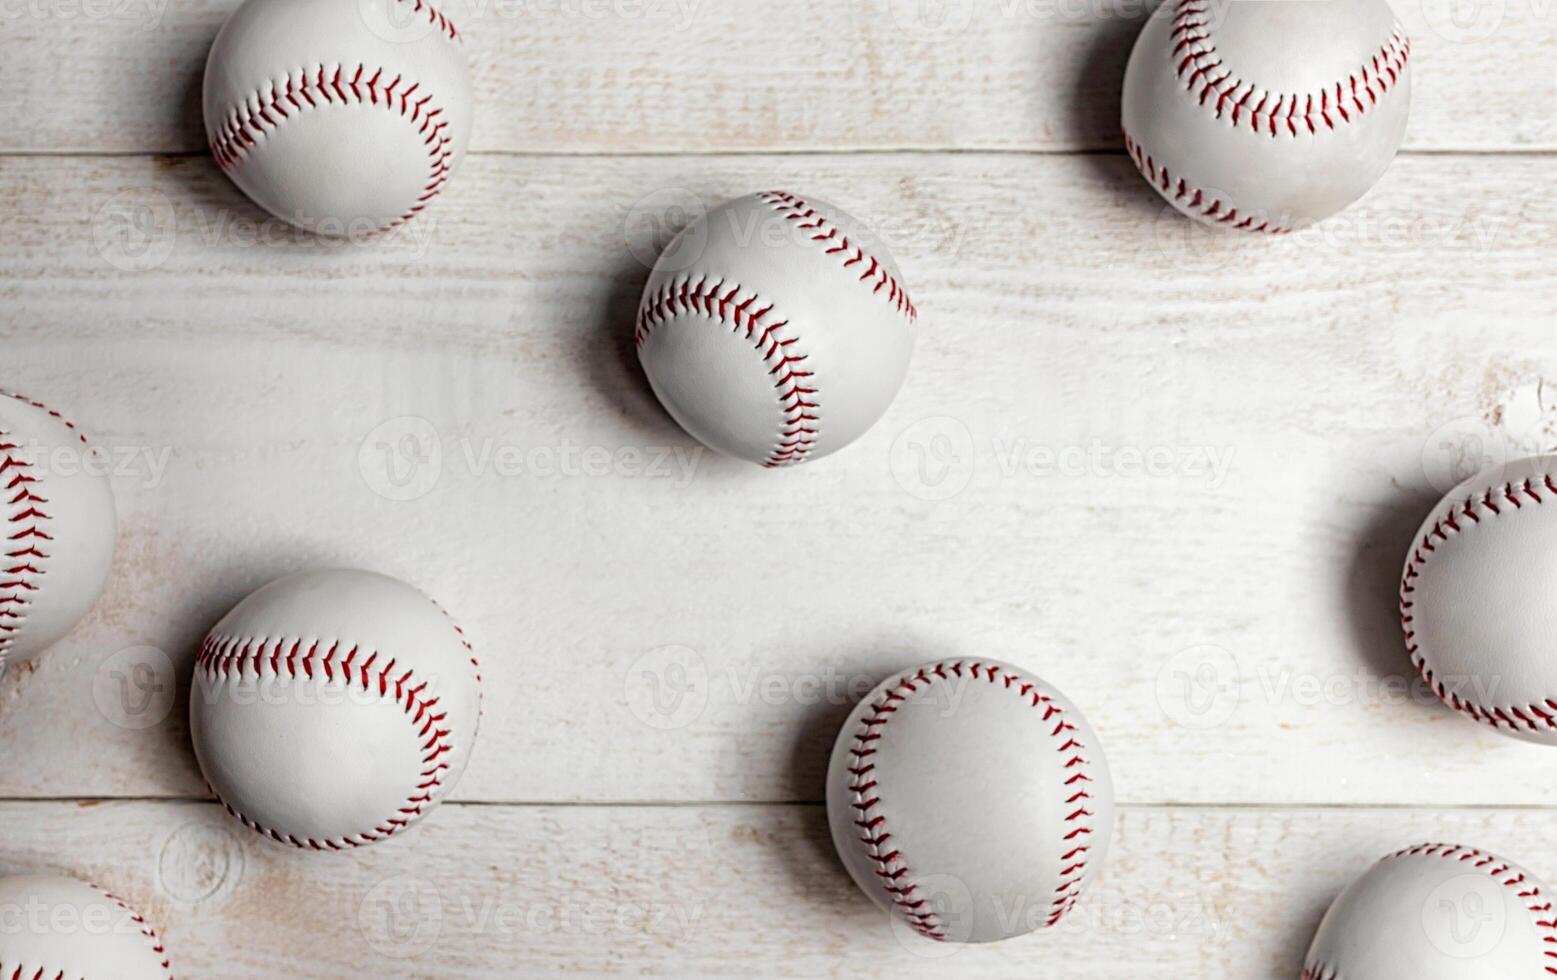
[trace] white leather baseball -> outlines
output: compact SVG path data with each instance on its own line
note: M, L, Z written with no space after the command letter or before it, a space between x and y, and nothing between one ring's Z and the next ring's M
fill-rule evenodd
M1058 924L1103 867L1113 825L1113 789L1100 741L1077 709L1060 692L1018 668L988 660L934 662L886 681L855 709L838 737L827 779L827 807L834 842L851 877L876 903L924 937L938 941L983 943L1002 940Z
M116 535L116 516L105 467L94 464L85 436L57 412L23 397L0 390L0 532L0 549L5 554L0 570L0 664L29 661L65 636L89 611L101 595L110 570Z
M859 438L884 414L906 377L917 331L917 315L892 256L855 220L832 206L781 191L743 197L717 208L682 231L655 266L636 318L636 344L651 385L666 409L687 432L716 451L771 467L792 465L831 454Z
M1302 980L1548 980L1557 970L1557 926L1551 901L1541 884L1517 865L1482 851L1453 845L1435 844L1411 848L1384 859L1345 890L1326 914L1306 959Z
M441 191L464 154L472 119L471 82L459 34L451 21L424 0L246 0L222 27L210 52L204 79L204 116L212 154L218 164L251 199L276 216L311 231L340 237L390 228L415 216Z
M1550 645L1557 634L1557 479L1557 456L1523 459L1477 475L1451 491L1428 518L1414 542L1403 573L1400 598L1403 629L1413 663L1443 702L1466 716L1506 734L1532 742L1557 745L1557 660Z
M198 658L190 711L193 742L203 773L223 805L247 826L278 841L303 848L336 850L372 843L394 835L435 808L459 780L476 738L480 711L479 668L463 635L438 605L415 588L386 576L358 570L325 570L293 574L270 583L241 602L208 634Z
M1279 233L1303 227L1337 213L1367 192L1385 172L1404 138L1410 107L1409 43L1385 0L1165 0L1147 23L1134 48L1124 81L1123 126L1127 149L1148 181L1180 212L1205 223L1244 230Z
M19 876L0 879L0 974L9 979L92 980L111 977L115 980L172 980L168 955L155 932L142 917L113 895L74 879L50 876Z

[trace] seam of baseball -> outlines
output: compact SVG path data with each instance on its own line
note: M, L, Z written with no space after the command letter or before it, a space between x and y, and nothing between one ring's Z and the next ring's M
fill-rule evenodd
M131 919L139 928L142 935L148 942L153 952L161 958L161 965L169 980L174 980L167 950L156 932L141 914L116 895L95 884L88 885L129 915Z
M1540 703L1488 707L1463 698L1439 679L1417 634L1414 625L1415 583L1440 546L1484 521L1513 514L1527 507L1538 506L1548 502L1542 491L1557 500L1557 478L1547 474L1538 482L1533 478L1488 489L1479 495L1472 494L1462 502L1456 502L1424 532L1421 540L1413 550L1402 577L1400 592L1401 623L1407 649L1415 667L1440 700L1455 710L1491 727L1530 731L1557 730L1557 697L1549 697Z
M1432 857L1464 863L1483 873L1514 894L1532 916L1532 924L1545 935L1541 942L1549 948L1542 950L1544 972L1557 975L1557 949L1550 948L1557 943L1557 909L1543 895L1539 886L1524 873L1516 870L1501 858L1473 848L1440 843L1417 845L1398 852L1385 860L1396 860L1408 857Z
M40 590L42 577L46 574L50 556L41 549L54 539L47 531L52 517L42 508L48 505L48 499L40 493L42 479L31 462L26 459L18 436L0 428L0 483L9 512L3 532L5 561L0 573L0 666L4 665L11 651L20 640L34 595ZM45 404L16 393L0 389L0 397L6 397L43 411L66 426L85 445L87 441L75 424Z
M1332 131L1373 109L1381 98L1396 87L1409 62L1412 44L1397 21L1391 35L1374 55L1346 77L1314 93L1273 93L1232 74L1218 54L1205 0L1178 0L1171 35L1177 74L1191 96L1220 119L1230 114L1234 130L1241 127L1241 117L1247 117L1249 131L1275 137L1319 134L1321 127Z
M424 696L429 682L419 682L412 669L399 670L393 657L380 668L378 652L353 645L342 656L340 640L334 641L321 653L322 640L307 641L299 638L245 639L211 636L205 640L196 663L211 682L225 680L235 671L240 674L251 669L257 678L264 663L276 674L304 680L316 680L316 669L326 682L339 677L402 707L422 741L419 781L396 812L371 829L347 838L301 839L263 826L216 794L229 813L252 829L281 843L312 850L340 850L376 842L402 831L434 803L450 764L443 758L454 751L452 728L441 727L447 720L447 711L440 712L440 698Z
M872 706L871 716L862 719L850 752L849 787L859 840L873 864L884 891L917 932L934 941L947 941L945 928L934 911L927 911L928 901L917 897L917 887L900 849L892 846L878 781L874 778L875 764L871 761L884 729L903 702L923 687L968 675L1003 687L1031 700L1031 707L1043 709L1043 722L1058 721L1050 736L1059 743L1058 753L1070 756L1061 768L1072 773L1064 782L1067 808L1075 808L1063 819L1066 827L1061 846L1059 882L1053 893L1045 927L1056 926L1075 905L1088 878L1094 813L1085 808L1093 798L1088 788L1093 781L1076 727L1064 717L1064 709L1028 679L992 665L957 661L931 664L899 679Z
M449 39L459 43L463 43L463 39L450 18L423 0L396 0L403 5L410 2L415 12L425 14L429 23L437 28Z
M846 270L862 266L859 282L873 284L872 293L879 296L885 289L887 302L912 324L917 322L917 310L906 290L879 259L851 241L847 236L803 199L784 191L761 192L758 197L791 222L796 222L801 230L811 232L811 240L824 248L825 254L839 257Z
M1340 974L1335 968L1317 964L1308 966L1303 970L1300 980L1340 980Z
M358 63L354 74L347 80L344 65L336 65L332 76L324 64L285 73L284 86L271 79L226 114L226 121L210 141L211 152L222 172L230 173L271 134L296 115L325 105L382 107L407 119L427 148L430 170L420 196L398 217L380 228L387 231L415 217L439 194L451 175L453 152L443 107L432 103L432 94L419 95L420 82L411 82L404 91L395 91L406 79L402 74L384 83L385 67L377 66L368 78L369 65Z
M784 424L764 465L772 469L804 462L814 449L820 432L820 408L814 373L806 368L807 354L797 352L800 340L786 319L765 323L770 316L776 318L773 303L759 304L757 292L721 280L678 278L664 285L659 291L645 296L640 306L635 332L635 343L641 355L654 329L689 311L723 322L751 342L770 370Z
M1124 131L1123 136L1128 153L1142 175L1161 193L1205 219L1239 230L1275 235L1289 234L1291 228L1265 220L1258 220L1258 215L1240 215L1238 209L1186 181L1182 176L1174 178L1165 165L1158 165L1150 152L1134 139L1128 131Z

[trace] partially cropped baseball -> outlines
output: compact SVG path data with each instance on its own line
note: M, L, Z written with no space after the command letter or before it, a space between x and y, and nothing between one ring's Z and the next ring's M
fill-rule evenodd
M0 575L0 665L30 661L64 637L88 612L101 596L111 567L116 534L116 518L104 460L93 456L85 435L63 416L44 404L0 390L0 551L4 552Z
M473 105L469 72L460 34L448 17L424 0L245 0L222 28L210 52L204 79L204 117L211 151L219 166L253 201L277 217L311 231L334 236L352 236L391 228L418 215L441 192L462 158L470 133Z
M905 381L917 332L917 314L892 255L857 221L830 204L784 192L768 192L741 198L717 208L685 229L667 248L651 275L637 316L636 345L655 394L679 424L702 443L724 454L774 468L821 458L854 442L881 418Z
M1398 852L1373 867L1339 896L1324 918L1305 961L1303 980L1548 980L1557 969L1557 924L1549 891L1530 874L1510 861L1473 848L1433 843Z
M1097 736L1073 704L1045 682L1016 667L991 661L949 661L929 664L886 681L856 708L838 737L827 779L827 805L833 840L851 877L876 905L928 940L986 944L1059 924L1102 870L1112 833L1114 806L1110 774Z
M1457 486L1430 514L1410 549L1401 583L1400 602L1406 646L1419 672L1446 704L1478 723L1524 740L1557 746L1557 660L1551 645L1557 630L1557 455L1520 460L1493 468Z
M442 608L414 587L380 574L355 570L301 572L270 583L239 603L208 635L199 654L191 703L191 727L197 757L211 788L231 813L249 827L281 843L314 850L338 850L377 842L396 834L428 814L450 792L464 770L476 737L480 711L479 670L469 644Z
M140 914L109 893L72 878L49 876L19 876L0 879L0 971L7 980L86 980L109 978L116 980L172 980L169 957L157 935Z
M1332 216L1362 196L1382 177L1404 139L1410 108L1410 43L1385 0L1165 0L1145 26L1130 58L1124 83L1123 128L1128 151L1150 184L1181 213L1204 223L1248 231L1278 233L1295 230Z

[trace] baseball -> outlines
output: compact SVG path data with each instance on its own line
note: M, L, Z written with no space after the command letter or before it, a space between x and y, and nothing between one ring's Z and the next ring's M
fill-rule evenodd
M1103 867L1113 824L1113 788L1099 740L1078 710L1054 688L1018 668L991 661L950 661L929 664L886 681L855 709L839 735L827 778L827 808L834 842L850 875L874 902L929 940L973 943L1000 941L1059 924Z
M172 980L169 958L155 932L142 917L113 895L71 878L48 876L20 876L0 879L0 967L7 978L87 978L112 977L118 980Z
M422 0L246 0L225 23L210 52L204 79L203 108L210 149L220 168L255 202L275 216L313 232L339 237L393 228L422 211L443 188L464 154L472 119L471 81L459 34L451 20Z
M1550 641L1557 629L1557 607L1552 597L1557 588L1557 455L1525 459L1494 468L1457 486L1427 518L1408 555L1400 590L1402 623L1408 652L1422 676L1445 703L1465 716L1498 731L1527 741L1557 745L1557 660L1551 656Z
M827 204L781 191L748 196L721 206L684 229L655 265L636 319L636 345L655 394L679 424L702 443L725 454L770 467L787 466L826 456L859 439L885 412L906 378L917 330L917 315L892 256L855 219Z
M213 791L232 814L250 828L285 844L316 850L337 850L373 843L396 834L435 808L458 781L471 753L480 717L479 669L465 637L437 604L409 585L376 573L352 570L302 572L276 580L240 602L208 635L199 654L191 703L191 730L198 760Z
M30 661L65 636L88 612L102 594L110 569L116 536L115 510L105 468L95 464L85 437L72 423L43 404L0 390L0 487L3 491L3 578L0 582L0 665Z
M1517 865L1480 850L1434 843L1411 848L1384 859L1345 890L1326 914L1306 959L1302 980L1465 980L1471 978L1530 980L1549 977L1554 971L1553 946L1557 938L1550 900L1541 884Z
M1123 127L1127 150L1151 185L1180 212L1203 223L1257 232L1283 233L1333 216L1366 193L1382 177L1404 138L1410 105L1410 44L1385 0L1166 0L1148 21L1133 50L1124 82Z

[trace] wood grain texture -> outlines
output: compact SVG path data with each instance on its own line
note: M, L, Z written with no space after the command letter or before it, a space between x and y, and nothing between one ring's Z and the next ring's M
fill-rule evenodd
M1081 150L1118 149L1118 96L1129 49L1152 4L1145 0L855 0L795 0L781 4L745 0L454 0L444 6L468 37L479 108L472 147L480 151L588 153L924 149ZM206 51L235 0L20 0L6 9L0 39L0 151L192 152L207 146L198 101ZM1557 74L1550 65L1557 40L1557 9L1547 0L1397 0L1395 8L1414 40L1415 109L1407 146L1419 150L1557 149Z
M1130 809L1121 814L1108 870L1067 920L1054 930L988 947L943 947L899 934L847 878L833 851L822 809L815 807L560 808L449 806L407 837L347 855L302 854L265 841L233 823L213 804L128 802L85 807L62 803L0 804L7 832L0 846L0 873L60 872L89 877L126 897L162 932L178 976L207 978L376 976L386 978L560 976L846 977L866 972L906 977L1056 976L1087 980L1137 976L1295 978L1324 909L1349 882L1383 856L1413 844L1443 840L1499 852L1551 880L1557 815L1524 811L1264 810Z
M1396 622L1395 583L1408 545L1440 490L1481 459L1554 447L1553 204L1540 158L1444 155L1404 158L1363 205L1315 231L1277 241L1204 234L1167 213L1121 157L958 155L675 159L473 158L437 208L396 236L343 248L262 221L205 159L1 159L5 383L62 406L126 464L115 480L123 531L110 593L85 625L38 667L3 681L0 740L21 764L0 771L0 795L27 798L201 796L181 704L197 639L238 598L278 572L327 562L368 566L412 580L452 608L484 656L488 688L482 742L458 796L483 801L819 801L827 747L855 697L892 671L928 659L998 657L1032 669L1070 695L1102 733L1126 802L1557 805L1557 785L1528 778L1549 756L1464 723L1411 686ZM630 320L656 244L700 205L780 182L843 204L882 229L905 269L926 323L911 381L883 424L845 455L774 475L699 453L653 402L630 349Z

